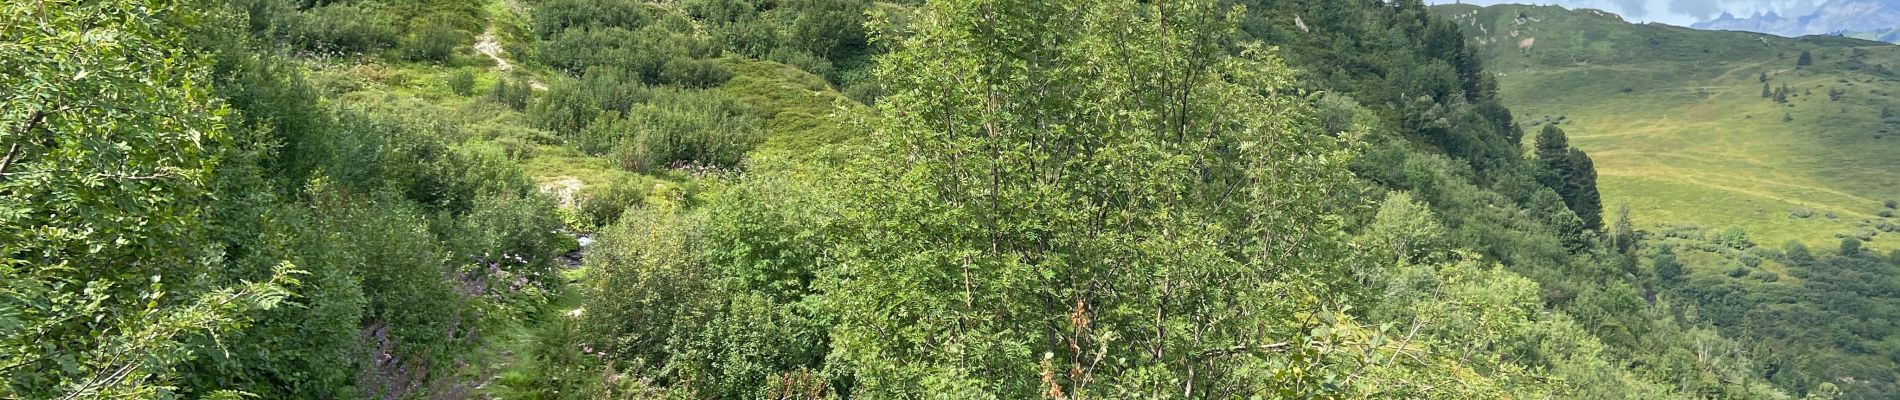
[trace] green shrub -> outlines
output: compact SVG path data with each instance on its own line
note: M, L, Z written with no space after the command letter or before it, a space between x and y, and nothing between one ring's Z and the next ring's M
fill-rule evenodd
M544 38L550 37L573 28L618 28L630 30L637 29L650 24L653 19L642 2L590 0L551 0L536 4L531 24L535 32Z
M457 47L470 41L468 35L454 28L451 24L438 18L430 17L412 22L407 33L398 44L398 48L404 57L410 60L439 62L447 60Z
M458 257L479 257L491 259L502 257L515 257L526 260L526 266L544 268L552 265L551 258L568 250L565 237L556 232L562 225L554 213L555 207L552 200L538 193L528 194L501 192L477 197L470 212L456 220L453 231L445 235L452 239L452 249ZM550 271L536 270L534 277L551 283L557 277Z
M324 52L353 53L363 53L391 46L397 40L397 31L394 24L381 14L368 11L357 5L347 4L331 4L310 9L299 13L286 24L285 35L289 42L305 50Z
M688 88L709 88L721 85L732 78L732 72L715 62L706 60L694 60L683 57L674 57L666 62L662 67L660 77L661 82L674 84Z
M490 98L497 102L517 111L526 109L533 98L533 89L529 81L525 79L510 79L505 75L497 78L496 84L490 92Z
M621 147L623 141L631 140L638 128L633 122L622 117L619 111L606 111L593 120L582 127L578 136L573 142L578 149L585 153L592 155L598 155L617 154L615 148Z
M801 50L787 47L781 47L771 51L765 58L769 60L791 65L812 74L829 79L836 73L835 69L831 61Z
M713 32L713 41L727 51L754 58L763 58L774 49L779 47L779 38L776 30L769 24L755 18L740 20L724 24Z
M601 232L585 260L589 273L582 295L586 309L582 331L593 340L591 347L602 349L611 356L626 360L643 359L650 363L660 363L669 358L669 342L697 335L705 324L701 317L715 308L724 296L713 292L715 279L696 255L703 222L696 216L684 215L655 207L643 207L630 210L615 224Z
M745 154L763 140L763 133L758 119L751 115L750 108L730 95L720 91L679 91L675 92L663 92L650 103L632 108L625 118L636 125L632 138L643 145L650 157L642 168L649 169L663 167L675 163L685 163L704 166L735 167Z
M657 172L656 168L663 167L664 162L657 158L643 137L625 137L617 140L609 150L609 157L621 168L628 171L643 173Z
M1746 232L1739 228L1732 228L1721 231L1712 241L1720 245L1739 250L1744 250L1754 246L1754 243L1750 241Z
M540 43L536 50L537 59L550 66L573 75L581 75L591 68L602 68L626 73L648 84L660 84L665 62L676 57L702 58L716 54L717 50L701 37L687 33L671 31L656 26L637 30L614 28L563 31Z
M648 193L649 189L645 182L615 181L598 191L581 197L578 201L578 208L591 224L598 227L610 226L619 220L623 212L629 208L642 205Z
M473 94L475 82L475 76L473 72L467 69L460 69L452 73L446 78L446 83L452 93L461 96L469 96Z
M827 59L838 60L848 54L863 50L867 43L865 28L866 10L871 4L866 0L788 0L781 2L781 7L773 11L775 19L780 27L784 45Z
M849 85L845 90L846 96L865 105L875 105L877 100L882 94L882 88L879 84L869 81L862 81Z
M653 91L637 78L606 69L591 69L579 80L561 80L554 83L543 97L528 110L529 119L537 126L551 131L565 139L574 140L591 124L606 118L603 113L615 112L623 115L635 105L650 101L654 95ZM613 141L593 146L592 154L603 154Z
M1814 214L1813 210L1806 207L1796 207L1790 210L1789 215L1794 218L1803 219L1811 218Z

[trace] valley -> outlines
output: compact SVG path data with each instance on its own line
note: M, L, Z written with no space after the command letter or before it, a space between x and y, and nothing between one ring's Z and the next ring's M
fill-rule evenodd
M1475 33L1488 67L1497 74L1501 93L1528 129L1555 122L1596 160L1606 207L1627 203L1634 219L1650 226L1689 225L1712 229L1741 228L1760 243L1802 242L1812 246L1831 246L1843 237L1868 238L1870 248L1894 249L1892 210L1884 204L1900 195L1900 123L1895 110L1900 101L1900 78L1887 68L1900 68L1900 48L1882 43L1830 37L1789 39L1744 32L1712 32L1660 25L1631 25L1612 15L1565 10L1553 7L1505 6L1486 8L1441 6L1440 10ZM1764 89L1788 91L1785 101L1763 96ZM1515 37L1538 38L1533 46L1519 46ZM1797 65L1803 51L1813 55L1812 65Z
M1878 42L1831 36L1794 38L1627 23L1606 12L1535 6L1428 6L1420 0L677 0L24 0L0 6L0 399L873 399L1314 398L1887 399L1900 383L1900 176L1896 178L1900 52Z

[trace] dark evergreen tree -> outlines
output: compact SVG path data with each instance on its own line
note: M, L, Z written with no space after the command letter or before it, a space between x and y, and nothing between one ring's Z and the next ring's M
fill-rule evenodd
M1569 148L1566 136L1562 130L1553 124L1544 126L1536 138L1534 145L1534 157L1537 164L1534 173L1538 181L1544 186L1557 190L1561 194L1564 181L1563 172L1567 170L1569 166L1567 158Z
M1558 192L1566 206L1576 214L1585 229L1594 230L1601 229L1602 225L1600 196L1596 187L1596 176L1592 160L1581 150L1569 146L1564 131L1553 125L1546 125L1537 137L1534 153L1538 163L1537 177L1540 182Z
M1559 193L1564 195L1567 204L1583 221L1586 228L1592 230L1599 230L1603 227L1601 198L1597 186L1597 176L1592 159L1582 150L1573 147L1568 149L1566 157L1570 167L1566 172L1566 186Z
M1807 50L1803 50L1798 57L1796 63L1797 67L1803 66L1807 66L1812 65L1813 62L1811 53Z
M1618 252L1627 253L1631 251L1638 239L1629 216L1629 207L1627 203L1619 204L1617 212L1617 218L1611 230L1611 241L1616 248Z

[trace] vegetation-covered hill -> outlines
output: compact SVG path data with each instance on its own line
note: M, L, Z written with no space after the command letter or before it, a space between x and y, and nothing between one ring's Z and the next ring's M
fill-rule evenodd
M1796 240L1812 246L1831 246L1841 237L1870 238L1869 248L1893 249L1883 234L1900 225L1884 202L1900 196L1900 176L1890 172L1900 161L1893 150L1900 147L1900 117L1892 102L1900 86L1900 48L1880 43L1824 36L1789 39L1754 33L1701 31L1663 25L1626 23L1610 13L1534 6L1442 6L1437 10L1465 28L1500 84L1500 93L1530 130L1541 124L1556 124L1595 159L1606 206L1628 203L1633 217L1647 225L1693 225L1712 230L1741 228L1762 244Z
M0 3L0 398L1822 398L1890 393L1884 322L1850 319L1852 307L1891 309L1880 296L1893 261L1843 246L1839 256L1658 236L1605 209L1592 149L1570 146L1563 131L1525 125L1482 62L1486 51L1417 1L1215 0L970 1L872 2L862 0L31 1ZM1768 274L1683 273L1699 257L1755 255L1755 265L1786 266L1788 296L1834 294L1767 314L1734 282L1765 286ZM1734 251L1670 251L1721 243Z
M1605 204L1627 205L1648 265L1658 272L1661 297L1692 308L1728 335L1760 343L1752 353L1769 364L1762 375L1793 391L1805 391L1820 382L1844 382L1852 398L1892 397L1896 361L1892 321L1900 299L1892 252L1881 262L1877 252L1894 250L1896 192L1900 123L1892 97L1900 82L1890 68L1900 64L1900 48L1880 43L1822 35L1791 39L1751 33L1700 31L1668 26L1627 24L1612 15L1589 10L1509 5L1488 7L1442 6L1436 10L1463 27L1500 83L1500 91L1527 126L1558 126L1595 159Z

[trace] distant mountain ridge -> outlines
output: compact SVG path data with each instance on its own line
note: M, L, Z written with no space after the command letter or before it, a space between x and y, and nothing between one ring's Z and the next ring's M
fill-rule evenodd
M1811 35L1838 35L1893 42L1900 38L1900 0L1831 0L1815 8L1815 12L1800 16L1785 16L1771 13L1739 18L1725 12L1715 19L1694 24L1690 26L1697 29L1746 31L1772 34L1787 37L1795 37Z

